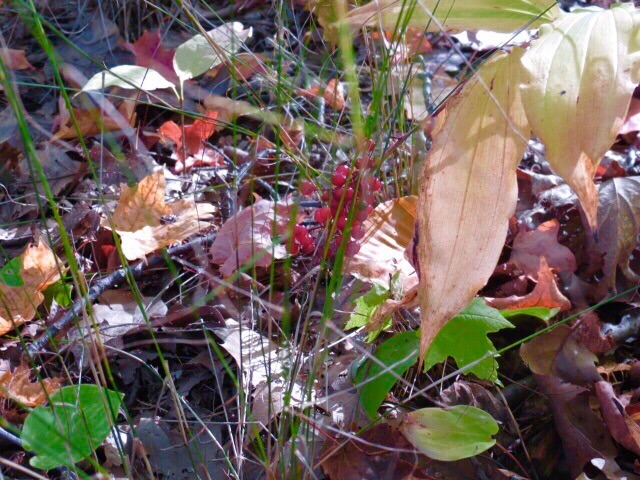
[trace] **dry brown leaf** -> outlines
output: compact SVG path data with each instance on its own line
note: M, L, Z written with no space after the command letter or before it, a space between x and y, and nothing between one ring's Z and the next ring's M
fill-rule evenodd
M531 292L523 296L517 296L515 295L504 298L485 298L486 303L493 308L502 309L516 309L532 307L537 307L558 308L562 311L567 310L571 308L571 303L560 291L558 287L553 274L546 261L545 257L541 257L537 279L537 284Z
M24 285L19 287L12 287L0 282L0 336L18 326L33 319L37 308L45 298L40 292L60 279L60 271L62 263L45 242L41 240L37 246L29 246L21 256L22 262L20 273Z
M436 127L433 145L427 157L421 176L421 188L417 208L419 237L418 256L421 275L420 294L422 322L421 351L422 358L441 327L470 303L479 289L483 287L495 268L507 234L509 220L515 209L517 197L516 167L525 150L528 137L528 129L518 89L522 49L514 48L510 54L498 52L480 68L446 108L445 116Z
M59 129L53 139L74 139L78 137L78 130L81 137L98 135L105 130L105 132L123 130L130 126L134 125L136 117L135 112L136 102L132 100L124 100L117 110L118 115L110 116L104 111L97 108L88 110L80 109L74 109L74 114L78 129L76 129L65 106L61 107Z
M8 398L26 406L33 407L41 404L47 401L48 396L61 388L63 380L62 378L52 378L44 379L40 382L30 382L30 368L25 365L21 365L12 372L0 368L0 396Z
M113 226L121 238L123 253L128 260L136 260L163 247L182 241L209 225L202 220L217 210L212 204L196 204L193 199L183 199L169 204L165 203L165 179L163 170L159 170L141 180L139 184L133 187L129 187L123 184L119 201L111 220ZM110 229L112 224L103 220L103 226Z
M324 88L320 84L307 89L298 89L296 93L311 99L313 99L321 95L327 104L334 110L340 110L344 109L345 105L344 89L341 83L336 79L331 79Z
M406 293L418 283L418 278L414 268L404 255L406 248L411 244L414 235L415 213L417 200L417 196L408 196L388 201L377 206L368 218L362 225L365 230L365 235L361 242L361 249L350 261L346 268L348 273L368 283L376 282L387 287L392 277L399 271L399 281Z
M0 58L5 65L9 70L23 70L27 69L31 70L35 69L29 62L26 57L24 50L20 50L7 48L0 48Z
M273 202L266 200L258 200L255 204L239 212L225 222L220 229L210 251L212 263L220 265L220 271L224 277L230 276L240 267L246 265L253 265L259 267L268 267L274 259L281 259L287 257L287 251L284 242L274 242L274 237L286 237L291 225L293 212L293 205L281 202Z

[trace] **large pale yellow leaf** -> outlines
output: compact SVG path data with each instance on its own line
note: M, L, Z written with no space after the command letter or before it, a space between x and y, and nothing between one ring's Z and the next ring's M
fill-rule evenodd
M36 309L44 299L41 291L60 279L60 271L62 263L45 242L41 240L38 245L28 246L21 256L22 262L19 274L23 281L23 286L10 286L0 282L0 335L7 333L15 327L32 320L36 313Z
M507 234L508 222L514 211L517 198L516 167L525 150L528 130L518 88L522 50L514 49L511 54L499 52L480 68L446 108L444 121L439 121L432 148L427 156L421 176L421 187L417 207L418 228L419 234L418 253L421 278L419 294L422 320L421 356L423 356L441 327L464 308L486 282L495 268Z
M430 31L439 31L441 27L450 31L473 30L482 29L503 32L511 32L526 26L534 28L543 23L552 21L558 14L558 8L553 0L375 0L363 6L350 11L345 20L350 25L356 28L367 26L379 26L384 30L395 31L398 24Z
M640 78L638 74L640 13L630 4L623 4L609 10L595 11L575 11L560 18L552 24L541 27L540 38L534 41L522 60L524 66L522 95L527 117L536 136L544 142L550 165L558 175L562 176L578 195L592 227L596 226L597 192L592 180L598 163L614 141L624 121L633 91Z
M162 170L158 170L142 180L135 187L122 186L120 198L112 217L111 223L104 221L102 225L110 229L112 224L120 236L123 253L128 260L134 260L142 258L147 254L174 243L182 241L209 225L202 221L217 209L211 204L196 204L192 198L180 200L169 204L165 203L165 178Z

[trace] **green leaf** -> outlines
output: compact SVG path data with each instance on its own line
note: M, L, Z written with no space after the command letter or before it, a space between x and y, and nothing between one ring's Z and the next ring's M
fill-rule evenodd
M50 396L50 406L39 406L32 410L25 421L21 436L24 448L37 454L29 461L33 467L47 470L63 465L70 466L87 457L99 446L109 433L111 426L111 419L115 419L124 395L98 386L89 384L65 387Z
M358 8L351 10L346 17L347 23L357 28L365 26L379 26L386 31L396 31L399 26L413 27L439 33L442 29L452 31L485 29L500 32L513 32L523 27L536 28L541 24L552 21L559 13L558 6L551 0L382 0L377 0Z
M345 330L348 330L365 326L369 321L376 308L382 304L386 300L390 297L390 290L379 284L373 283L371 288L367 293L355 300L355 309L351 314L349 320L345 326ZM367 338L367 342L372 342L387 325L374 332L370 332Z
M0 271L0 281L8 286L13 287L19 287L24 286L24 280L20 274L22 267L22 257L17 257L12 259L4 265Z
M72 285L66 282L65 278L61 278L60 280L46 288L43 292L45 299L45 305L51 305L52 301L55 300L57 304L63 307L67 307L71 305L71 293L73 288Z
M433 459L443 461L453 461L474 456L485 451L490 448L496 443L492 436L498 433L499 427L491 415L475 407L462 405L445 408L425 408L406 414L399 429L411 444L422 453Z
M417 331L407 331L394 336L379 346L374 355L375 360L367 359L357 370L355 376L355 384L361 386L360 393L360 400L364 410L372 418L376 417L378 409L397 380L417 361L419 349L419 330Z
M504 318L508 320L521 316L528 316L538 318L546 323L557 314L560 310L559 308L535 307L527 307L525 308L500 310L499 312Z
M545 155L555 173L562 177L578 196L592 228L596 226L598 192L593 181L593 176L602 157L614 142L626 115L633 92L640 80L640 39L637 32L640 27L640 11L630 3L624 3L607 10L576 10L541 28L538 39L534 40L522 59L523 72L522 99L532 132L546 145Z
M504 328L513 328L513 325L502 316L499 311L486 305L482 298L475 298L468 307L455 317L446 323L438 333L428 350L424 360L425 369L429 369L437 363L445 361L449 356L455 360L458 367L462 368L485 356L488 352L495 353L496 351L492 343L487 337L488 333L496 332ZM498 365L493 357L488 357L465 371L465 373L474 373L478 378L496 381Z
M235 54L242 46L244 41L252 35L252 28L246 29L238 22L230 22L207 32L209 40L202 35L197 35L179 46L176 50L173 62L174 69L182 82L200 75L225 61L225 55ZM211 47L212 42L218 49Z
M175 88L174 84L164 78L161 74L156 71L146 67L131 65L120 65L94 75L84 86L81 91L101 90L105 88L115 86L126 89L139 89L149 91L166 88Z

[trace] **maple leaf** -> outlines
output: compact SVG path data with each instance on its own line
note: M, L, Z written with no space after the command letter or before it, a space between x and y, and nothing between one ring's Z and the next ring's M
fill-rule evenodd
M555 280L553 273L549 267L544 256L540 258L540 264L537 276L537 284L531 292L523 296L519 296L515 295L503 298L485 298L487 304L498 309L517 309L533 307L546 307L551 309L558 308L562 311L567 310L571 308L571 303L560 291Z
M41 239L37 245L28 246L21 256L21 267L18 274L22 280L22 286L10 286L0 281L0 335L7 333L15 327L33 319L37 308L45 299L41 292L60 279L60 271L62 263L45 242Z
M24 50L20 50L7 48L0 48L0 58L5 65L9 70L26 70L24 69L34 70L35 68L29 62L26 57Z
M140 66L151 68L159 73L168 80L176 84L180 81L173 67L173 62L175 50L166 48L162 46L162 39L159 31L153 32L145 30L142 36L137 39L133 44L125 42L124 47L131 51L136 57L136 64Z
M17 402L25 406L31 407L45 403L48 399L49 395L60 389L64 379L60 378L48 378L41 381L31 382L30 377L31 372L28 366L24 365L20 365L11 373L8 363L3 362L0 366L0 396L8 398Z
M258 267L268 267L274 259L281 259L288 256L284 242L274 242L274 237L286 238L291 224L294 206L283 202L273 202L261 199L251 206L242 210L229 219L222 225L210 250L212 263L220 265L220 271L223 276L228 277L239 268L246 265L254 265Z
M184 240L209 225L202 220L218 209L211 204L196 204L193 199L183 199L167 204L164 199L166 187L163 170L160 169L141 180L138 185L131 187L122 184L121 194L115 210L111 218L111 223L104 219L102 223L105 228L114 228L121 238L122 250L126 258L131 261L142 258L146 255L161 248Z
M374 282L384 286L388 286L391 278L399 272L399 282L405 292L417 285L418 279L415 269L405 257L405 251L413 240L417 197L411 196L391 200L378 205L362 225L365 231L365 235L361 241L360 251L352 258L346 268L348 273L363 281L370 283Z
M560 226L558 220L553 219L539 225L535 230L528 232L523 225L514 240L510 261L520 269L530 278L537 279L541 256L545 258L549 267L556 270L572 272L576 270L576 259L570 249L560 244L557 239Z

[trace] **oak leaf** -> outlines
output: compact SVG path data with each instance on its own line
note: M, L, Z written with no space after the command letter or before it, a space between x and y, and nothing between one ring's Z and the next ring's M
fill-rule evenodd
M432 147L427 156L421 176L421 187L417 207L418 234L419 238L417 249L421 275L420 292L422 322L421 359L442 326L466 307L491 276L497 263L507 235L509 220L514 213L517 197L516 167L525 150L529 135L519 91L512 86L518 83L522 50L515 47L510 54L498 51L480 68L439 116Z
M48 399L49 395L60 389L63 381L63 378L49 378L34 382L30 382L30 371L29 367L25 365L21 365L12 372L7 368L6 371L0 364L0 396L8 398L17 402L25 406L31 407L45 403Z
M36 246L28 246L21 256L21 266L19 274L22 280L22 286L10 286L0 282L0 336L18 326L33 319L37 308L45 299L41 292L60 279L60 271L62 263L45 242L41 240Z
M107 228L113 228L121 238L122 250L126 258L131 261L142 258L146 255L161 248L183 240L209 226L204 219L217 210L212 204L196 204L193 199L182 199L169 204L165 203L165 179L163 170L158 170L141 180L139 184L133 187L129 187L123 184L119 201L110 221L103 220L103 226Z

